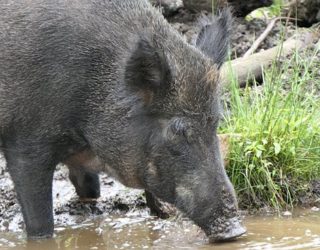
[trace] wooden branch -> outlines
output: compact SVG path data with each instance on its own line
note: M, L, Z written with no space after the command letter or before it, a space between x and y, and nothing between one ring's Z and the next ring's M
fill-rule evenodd
M222 85L226 86L231 82L233 75L237 80L237 81L241 87L245 86L248 80L256 79L261 77L263 68L267 67L275 60L281 56L287 56L294 52L294 51L298 51L307 47L318 41L320 38L320 33L319 29L314 29L310 28L290 38L281 45L275 47L249 56L245 58L239 58L226 63L222 66L221 75Z
M245 58L254 53L260 45L266 38L272 30L277 21L284 20L286 20L286 28L288 24L289 19L290 20L294 20L296 21L298 19L287 17L279 17L272 19L268 25L265 30L252 45L248 51L243 55L243 58Z
M243 55L243 58L246 58L255 52L259 46L265 39L271 31L273 28L275 24L279 19L277 18L274 19L270 21L272 22L270 22L265 30L252 45L248 51Z

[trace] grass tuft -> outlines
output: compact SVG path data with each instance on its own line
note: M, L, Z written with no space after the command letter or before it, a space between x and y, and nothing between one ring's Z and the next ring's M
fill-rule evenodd
M226 114L220 128L220 132L230 136L230 150L227 171L236 190L242 207L249 208L267 206L278 209L291 207L298 202L299 193L306 188L306 184L312 180L320 177L320 103L319 99L320 81L313 79L320 66L313 60L316 56L307 57L303 55L295 54L290 60L286 60L281 66L275 64L263 73L264 85L240 89L234 80L230 87L231 99L225 103L225 109L230 110Z

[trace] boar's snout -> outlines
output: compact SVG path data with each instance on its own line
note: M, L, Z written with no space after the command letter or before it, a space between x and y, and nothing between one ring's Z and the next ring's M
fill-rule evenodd
M206 192L209 201L205 202L208 205L202 207L204 208L201 218L198 222L198 224L204 231L208 237L211 243L216 242L221 242L234 240L238 237L246 233L246 229L242 224L239 213L237 201L235 191L223 168L219 175L220 184L217 180L218 185L215 185L215 189L211 188L211 190L215 190L211 194L211 198L210 195L209 188Z
M223 221L218 219L217 224L208 231L206 231L206 233L211 243L218 242L222 242L235 240L238 237L246 233L246 229L243 225L242 227L241 220L237 217L236 217Z
M225 180L225 185L222 185L221 195L220 197L222 204L220 212L218 217L216 213L212 218L211 216L211 224L205 231L208 237L210 242L221 242L234 240L238 237L246 233L246 230L241 221L238 210L238 205L234 189L224 171L223 173Z

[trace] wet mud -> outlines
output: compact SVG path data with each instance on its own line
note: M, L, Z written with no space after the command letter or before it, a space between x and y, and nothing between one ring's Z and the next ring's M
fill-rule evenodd
M0 249L17 249L36 250L45 249L49 250L60 249L201 249L205 250L214 249L218 250L237 249L275 249L279 250L304 249L320 249L320 212L308 210L299 211L290 216L286 215L281 217L267 216L247 216L245 219L245 224L248 229L248 233L240 238L236 241L222 244L209 244L207 239L201 230L189 221L181 220L162 220L150 217L148 213L144 211L131 210L131 212L121 216L105 216L84 222L76 226L57 226L55 230L55 238L37 242L26 241L25 237L17 233L0 233Z
M83 201L78 199L75 189L69 180L67 167L60 164L54 174L53 189L53 195L54 215L55 225L74 226L103 215L111 213L120 215L133 209L142 210L146 210L144 194L143 190L130 189L126 187L104 174L100 174L101 192L101 197L96 200ZM0 178L0 232L10 231L11 232L23 232L24 225L19 205L17 201L12 181L9 174L5 169L5 160L1 157L0 166L1 171Z

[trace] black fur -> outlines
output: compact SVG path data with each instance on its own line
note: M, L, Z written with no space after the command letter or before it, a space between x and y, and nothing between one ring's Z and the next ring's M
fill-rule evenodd
M240 234L233 226L238 227L236 223L225 223L231 220L237 220L237 203L233 189L225 173L220 154L216 130L219 117L217 82L219 72L214 71L214 64L221 65L227 46L229 15L226 11L213 23L206 26L200 35L198 45L203 52L187 43L146 0L1 0L0 7L0 121L2 147L20 202L28 236L32 238L51 237L53 230L52 199L52 177L56 165L62 161L70 166L70 177L81 197L97 197L100 191L96 171L105 171L129 187L144 188L154 195L174 204L205 230L208 235L214 239L232 238Z
M206 16L202 17L199 21L199 25L202 26L196 42L196 46L200 48L206 55L213 59L214 62L220 67L223 63L227 54L229 45L228 43L230 34L231 22L231 14L229 9L224 9L218 17L212 16L210 17Z
M137 43L136 47L127 63L125 73L125 80L130 84L140 89L149 89L155 91L161 88L164 89L169 87L166 84L170 82L169 75L170 77L169 67L163 53L152 45L150 40L149 42L147 38L140 38Z

